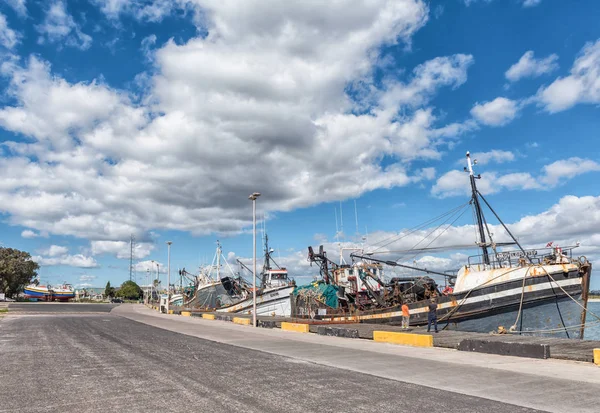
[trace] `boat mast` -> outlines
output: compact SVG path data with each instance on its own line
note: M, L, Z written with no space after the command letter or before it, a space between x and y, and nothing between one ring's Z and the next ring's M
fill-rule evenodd
M217 249L216 253L217 257L217 263L216 267L217 273L217 280L220 280L220 259L222 251L221 248L220 242L217 239Z
M479 201L477 189L475 179L480 179L482 175L475 176L473 170L473 163L470 157L470 153L468 151L466 154L467 163L468 167L464 170L469 173L472 192L472 199L474 204L476 217L480 238L480 245L483 254L484 264L489 265L490 262L484 228L483 215Z
M264 235L265 243L265 255L261 280L262 285L263 289L266 285L268 275L268 271L271 269L270 262L270 253L268 245L268 236L265 231L265 237Z

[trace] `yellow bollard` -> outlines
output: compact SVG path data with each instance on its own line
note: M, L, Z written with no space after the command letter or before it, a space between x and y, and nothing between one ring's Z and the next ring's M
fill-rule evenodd
M233 323L243 325L250 325L252 324L252 320L245 318L234 317L233 319Z
M594 362L594 364L599 365L600 365L600 348L597 348L593 350Z
M311 327L307 324L298 323L282 322L281 324L281 328L282 330L298 332L305 333L309 333Z
M417 334L396 332L382 331L373 331L373 340L377 342L383 342L395 344L419 347L433 347L433 335Z

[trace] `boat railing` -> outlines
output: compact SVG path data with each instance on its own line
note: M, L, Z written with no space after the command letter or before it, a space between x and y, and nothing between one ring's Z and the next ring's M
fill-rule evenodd
M573 262L573 250L577 246L562 248L547 248L524 250L516 250L493 252L489 252L489 264L485 264L484 256L481 254L468 257L467 264L468 269L474 266L484 267L490 269L508 268L521 267L532 263L536 265L542 265L557 262L558 254L560 254L560 262L565 259L569 262Z

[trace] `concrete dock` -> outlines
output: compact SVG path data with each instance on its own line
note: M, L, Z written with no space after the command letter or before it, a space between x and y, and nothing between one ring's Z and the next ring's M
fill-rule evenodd
M549 358L577 361L594 362L594 349L600 349L600 341L547 337L539 337L511 334L491 334L443 330L443 324L440 324L440 333L432 333L434 347L454 349L459 349L462 343L466 341L489 341L491 346L496 342L497 354L503 354L502 344L520 345L525 348L525 356L534 357L539 352L536 346L543 346L547 348ZM258 326L265 327L280 328L282 322L303 323L308 323L310 333L323 334L322 327L328 327L333 331L332 335L343 337L351 337L372 340L374 331L404 332L401 327L382 324L354 323L334 324L314 322L304 319L299 319L280 317L258 316ZM217 320L230 321L235 317L251 319L251 315L245 315L215 312L206 312L190 311L191 316L200 318L204 314L213 314ZM425 327L413 327L407 332L417 334L428 334ZM176 308L173 314L178 314L183 310Z

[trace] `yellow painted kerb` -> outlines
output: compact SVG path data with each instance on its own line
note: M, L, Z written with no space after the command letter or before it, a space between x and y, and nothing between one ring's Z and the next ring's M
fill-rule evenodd
M215 320L215 315L211 314L202 314L202 318L205 319L211 320Z
M383 342L402 345L421 347L433 347L433 335L416 334L396 332L382 331L373 331L373 340L379 342Z
M311 327L307 324L297 323L282 322L281 325L281 329L283 330L299 332L304 333L309 333L309 327Z
M187 311L182 311L181 314L183 316L189 316L187 317L191 316L191 312Z
M246 318L233 317L233 323L243 325L251 325L252 321L250 319Z
M593 350L594 362L596 365L600 365L600 348L597 348Z
M174 314L174 310L168 310L168 314Z

